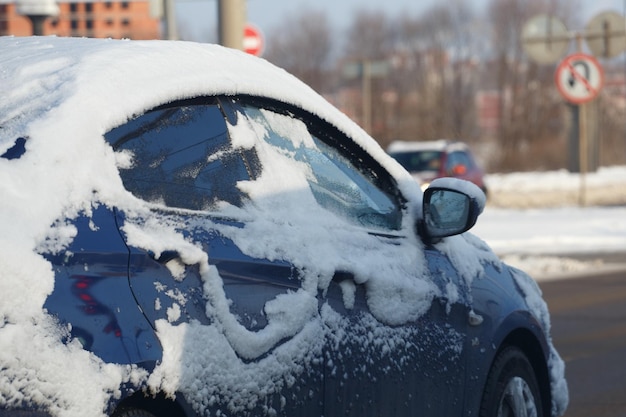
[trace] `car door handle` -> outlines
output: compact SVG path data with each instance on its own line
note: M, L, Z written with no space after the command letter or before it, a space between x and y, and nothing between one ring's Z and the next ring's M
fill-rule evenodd
M354 274L351 272L339 270L334 273L332 280L336 282L342 282L340 281L350 280L354 281Z
M154 252L149 252L149 256L154 260L159 263L164 265L173 260L180 258L180 254L178 251L174 250L165 250L160 253L158 257Z

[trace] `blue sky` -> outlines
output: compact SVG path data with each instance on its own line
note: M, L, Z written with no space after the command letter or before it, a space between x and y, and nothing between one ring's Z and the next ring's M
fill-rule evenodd
M383 11L392 17L402 13L417 14L437 3L440 0L363 0L248 0L247 7L248 21L266 32L280 25L282 20L288 16L296 14L302 9L328 9L333 25L339 28L348 24L355 10L363 9ZM205 41L210 40L215 41L217 28L217 0L175 0L177 7L179 30L192 36L194 40ZM585 19L590 19L598 13L605 11L612 10L623 13L626 7L626 0L579 0L584 10ZM475 5L478 9L482 9L489 0L463 0ZM212 35L212 39L206 38Z

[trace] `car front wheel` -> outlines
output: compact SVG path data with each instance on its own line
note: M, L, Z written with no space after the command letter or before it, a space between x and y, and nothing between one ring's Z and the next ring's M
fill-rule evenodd
M481 404L480 417L543 417L542 402L537 380L533 369L527 358L521 350L515 347L506 347L497 356L489 373Z

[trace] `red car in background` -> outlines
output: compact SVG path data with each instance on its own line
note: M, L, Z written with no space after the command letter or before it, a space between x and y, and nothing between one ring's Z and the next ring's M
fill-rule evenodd
M470 181L480 187L486 195L487 189L484 178L484 172L477 163L468 146L464 142L445 140L419 142L399 141L392 142L387 149L388 153L395 159L421 183L422 190L426 188L434 179L442 177L454 177Z

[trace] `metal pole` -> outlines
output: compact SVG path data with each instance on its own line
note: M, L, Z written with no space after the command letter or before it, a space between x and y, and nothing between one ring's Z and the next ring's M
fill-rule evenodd
M44 25L44 21L48 18L48 15L28 15L29 19L31 20L32 26L32 34L35 36L40 36L44 35L44 31L43 29Z
M166 35L165 38L169 40L177 40L178 36L174 3L174 0L163 0L163 9Z
M568 161L568 170L573 173L579 173L580 171L579 130L580 124L579 119L580 115L579 106L574 104L567 104L570 111L571 121L571 126L569 136Z
M219 39L219 44L228 47L236 49L243 50L244 29L246 20L246 13L245 0L218 0L218 17Z
M579 203L582 207L586 206L586 174L588 170L588 157L587 132L588 104L581 104L579 107L579 146L580 168L580 186Z
M588 118L587 104L579 104L579 111L578 119L579 123L579 156L580 174L579 205L584 207L586 204L586 174L588 170L587 126L587 116ZM576 39L577 51L582 52L582 35L578 32Z

